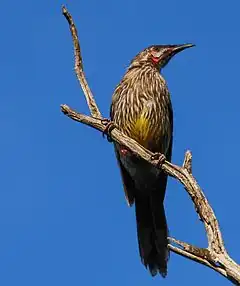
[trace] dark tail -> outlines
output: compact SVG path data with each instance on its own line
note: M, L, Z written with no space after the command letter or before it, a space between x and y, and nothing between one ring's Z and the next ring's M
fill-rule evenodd
M137 227L138 240L139 246L139 250L142 262L149 270L152 276L154 276L159 272L165 278L167 274L167 263L169 256L169 252L167 246L168 242L167 238L168 234L168 230L167 225L163 203L159 198L158 194L152 194L151 197L138 199L135 200L136 213Z

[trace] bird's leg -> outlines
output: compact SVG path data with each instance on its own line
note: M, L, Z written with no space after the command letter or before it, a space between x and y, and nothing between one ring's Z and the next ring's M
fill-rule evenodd
M151 156L151 160L154 160L152 161L156 160L157 162L156 161L156 166L161 168L162 165L166 159L166 156L164 154L160 153L155 153Z
M111 137L111 132L115 127L116 129L116 125L113 122L106 118L103 118L101 121L102 124L105 125L105 128L103 132L103 138L106 134L107 135L107 139L110 143L111 142L113 141Z

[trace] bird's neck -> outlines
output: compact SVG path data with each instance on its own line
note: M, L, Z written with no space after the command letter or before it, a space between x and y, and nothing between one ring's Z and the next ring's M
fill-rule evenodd
M142 78L146 76L151 79L155 79L160 80L165 83L165 81L161 74L160 73L159 69L151 63L144 63L144 64L140 62L135 62L131 64L126 73L124 77L124 80L130 80L138 78Z
M157 69L155 65L153 63L144 61L144 62L139 61L135 61L131 63L128 69L128 71L138 69Z

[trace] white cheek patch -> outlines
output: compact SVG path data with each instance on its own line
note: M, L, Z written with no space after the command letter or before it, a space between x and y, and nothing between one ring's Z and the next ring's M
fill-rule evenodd
M152 57L152 61L156 64L159 63L162 53L161 51L152 51L151 53Z
M152 51L152 56L156 58L160 58L160 57L162 53L161 51L156 52L155 50L153 53Z

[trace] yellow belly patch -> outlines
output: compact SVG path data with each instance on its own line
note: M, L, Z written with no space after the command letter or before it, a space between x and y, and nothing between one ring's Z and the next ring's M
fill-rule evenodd
M142 114L136 121L133 125L131 129L132 137L134 139L146 148L148 147L148 143L152 140L150 139L152 134L151 133L151 122Z

